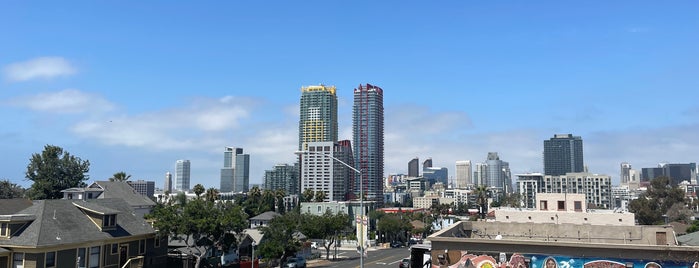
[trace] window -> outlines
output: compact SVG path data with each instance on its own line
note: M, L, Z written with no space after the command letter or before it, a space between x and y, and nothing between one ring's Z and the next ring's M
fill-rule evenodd
M159 246L160 248L160 242L161 238L158 236L157 235L154 239L154 247L158 248Z
M90 247L89 266L91 268L98 268L100 265L100 246Z
M78 248L78 258L77 260L78 268L86 268L86 248Z
M574 201L574 207L575 211L582 211L582 202L580 201Z
M24 253L14 253L13 256L13 268L22 268L23 266Z
M317 206L317 212L321 213L319 212L323 211L321 210L321 206Z
M56 263L56 252L47 252L45 256L45 265L47 268L50 267L55 267Z
M108 227L115 227L116 225L116 215L114 214L110 214L108 215L104 215L103 220L104 218L103 224L103 228Z
M0 236L5 237L9 237L10 235L9 227L9 223L1 223L0 226Z
M139 239L139 254L144 254L146 250L146 241L145 239L141 239L140 241Z
M113 255L118 253L118 245L119 244L115 243L111 245L111 254Z
M547 210L547 201L540 201L540 210Z
M565 201L559 201L557 202L558 206L558 210L565 210Z

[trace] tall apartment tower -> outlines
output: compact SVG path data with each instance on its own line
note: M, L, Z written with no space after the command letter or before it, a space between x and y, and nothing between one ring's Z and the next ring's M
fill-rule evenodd
M408 162L408 177L419 177L419 159L416 157L414 158Z
M361 170L361 181L364 188L363 191L368 200L376 201L378 207L383 207L384 143L384 119L383 96L383 90L379 87L369 84L364 85L359 85L354 91L353 120L353 131L354 157L357 169ZM359 195L359 189L356 187L355 194Z
M302 193L308 189L314 192L322 192L326 195L324 201L346 201L350 191L350 182L354 177L354 171L332 158L333 157L352 166L353 165L350 141L346 140L335 143L330 141L322 142L310 142L306 143L308 149L310 153L302 155L300 168L301 172L301 179L300 192Z
M275 190L282 189L288 195L299 194L298 181L299 165L278 164L271 170L266 170L264 180L264 189L269 190Z
M567 173L573 173L584 172L583 149L583 142L581 136L574 136L571 134L556 134L553 138L544 141L544 152L543 156L544 160L544 175L564 175Z
M462 160L460 161L456 161L456 178L454 186L456 188L465 188L470 185L473 185L472 178L471 180L472 174L471 160Z
M175 190L178 191L185 192L190 190L190 178L191 166L189 160L176 160L176 177Z
M220 192L233 192L235 177L235 157L238 153L242 154L242 149L231 147L224 147L224 160L223 167L220 173Z
M475 166L473 173L473 178L472 178L474 186L486 185L487 169L487 164L485 163L476 163Z
M622 162L620 166L621 170L620 175L620 183L623 184L628 184L628 183L633 180L631 178L632 168L631 164L630 164L626 162Z
M165 180L163 190L168 193L172 193L172 175L170 172L166 172L165 176Z
M329 141L333 142L337 141L338 137L337 102L336 90L335 86L326 86L322 84L318 86L301 87L302 94L300 100L299 142L299 150L306 151L304 144L310 142Z

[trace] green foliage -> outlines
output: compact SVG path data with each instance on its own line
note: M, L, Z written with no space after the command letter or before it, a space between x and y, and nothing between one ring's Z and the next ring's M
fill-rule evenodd
M691 225L687 228L686 232L688 233L692 233L698 231L699 231L699 220L694 220Z
M195 254L199 262L203 254L219 244L224 251L239 244L243 230L248 226L247 216L241 207L229 201L216 203L202 198L198 198L190 201L177 201L170 204L157 204L152 213L145 217L154 221L153 225L160 235L179 237L184 240L188 248L199 250L198 245L205 248Z
M198 198L205 192L205 188L204 186L200 184L196 184L193 188L193 191Z
M116 173L110 178L109 177L109 181L127 181L130 179L131 175L127 175L125 172L121 171Z
M393 241L408 241L407 233L413 232L413 227L408 217L404 217L400 214L385 214L378 222L377 227L377 231L380 232L382 241L388 242Z
M58 199L62 198L61 191L69 188L80 187L86 187L85 181L90 178L87 174L89 171L89 161L84 161L77 157L71 155L60 147L47 144L41 154L33 154L27 167L26 178L33 182L27 194L30 199Z
M663 214L672 213L676 214L678 220L682 212L675 208L676 213L669 210L676 204L680 204L684 205L685 198L684 193L678 186L670 187L669 184L669 178L665 177L657 177L651 181L648 190L644 193L640 195L638 199L629 202L629 211L634 213L639 224L645 225L664 224Z
M0 180L0 199L7 199L20 198L24 197L25 192L26 190L20 186L14 183L12 183L8 180L6 179L2 179L4 180Z
M304 190L301 196L302 197L302 201L300 202L310 202L312 201L314 197L314 193L312 189L308 188Z
M267 211L271 211L273 207L274 203L274 196L271 192L267 190L263 193L259 187L255 186L248 192L246 198L242 200L243 207L250 217L256 216Z
M326 195L324 191L316 191L315 194L315 202L324 202Z
M330 249L337 239L337 236L344 230L348 230L350 227L350 219L348 215L343 213L334 214L327 211L321 216L309 214L304 214L302 218L302 223L299 230L309 238L316 239L323 239L326 252L326 259L329 259Z
M301 247L301 243L294 234L299 230L299 225L301 222L301 218L299 214L295 212L287 212L286 214L273 218L268 225L259 229L264 235L263 242L258 246L259 254L267 259L278 259L280 263L289 256L293 256Z
M210 202L214 202L219 199L219 190L217 189L212 187L212 188L207 189L205 193L205 199Z

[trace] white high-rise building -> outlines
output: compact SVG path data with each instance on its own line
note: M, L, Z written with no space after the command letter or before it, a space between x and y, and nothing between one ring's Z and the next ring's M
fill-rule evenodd
M454 188L465 188L470 185L473 185L472 178L472 169L470 160L464 160L460 161L456 161L456 178Z
M324 202L333 201L345 201L350 193L350 180L354 179L355 172L330 157L330 155L350 165L353 165L351 150L351 146L349 146L349 141L341 141L337 143L330 141L324 142L309 142L303 145L309 149L309 153L301 155L301 180L300 192L302 193L308 189L314 192L323 192L325 196Z
M175 191L181 191L185 192L190 190L190 178L191 166L189 160L177 160L176 165L176 178Z

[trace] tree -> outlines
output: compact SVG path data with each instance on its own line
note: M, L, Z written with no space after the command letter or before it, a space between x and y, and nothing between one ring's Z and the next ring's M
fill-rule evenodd
M11 183L8 179L4 179L0 181L0 199L8 199L19 198L24 197L25 191L25 189L18 185L14 183Z
M287 257L292 256L300 249L301 243L295 235L299 228L300 216L297 212L289 212L285 214L274 218L270 221L268 226L262 227L260 229L264 236L264 242L259 244L259 251L261 256L270 259L275 259L282 263Z
M127 175L125 172L121 171L116 173L110 178L109 177L109 181L120 181L118 182L128 181L131 177L131 175Z
M301 197L303 198L302 202L312 202L314 197L314 192L312 189L308 188L306 188L302 193Z
M152 213L145 217L153 220L153 225L161 235L182 238L190 252L195 252L196 263L195 267L199 267L204 254L216 248L220 248L225 252L242 241L234 234L241 234L247 226L247 216L241 207L229 201L217 203L202 198L198 198L190 201L176 202L170 205L166 204L157 204Z
M278 189L275 191L276 205L276 211L281 214L285 213L286 212L286 208L284 202L284 198L286 195L284 190L282 189Z
M316 191L315 194L315 202L324 202L326 195L324 191Z
M193 188L193 191L197 197L198 199L205 191L205 190L204 186L200 184L196 184Z
M309 214L304 214L302 218L302 223L300 226L300 231L310 238L317 239L323 239L324 243L323 244L326 251L326 259L329 259L330 248L336 243L338 232L347 229L350 223L350 219L348 215L343 213L334 214L327 210L322 216L320 216Z
M90 164L88 160L83 161L78 157L71 155L60 147L47 144L41 154L33 154L27 167L26 178L34 183L27 192L30 199L58 199L62 198L61 191L69 188L78 187L86 187L85 181L89 178L88 173Z
M678 203L684 205L685 201L685 196L683 191L677 186L670 186L670 181L668 177L661 176L651 180L650 185L645 193L641 194L638 199L632 200L629 204L629 211L634 213L639 224L647 225L660 224L664 224L663 215L667 215L673 205L678 204Z
M474 191L475 195L477 196L476 201L478 205L479 209L479 213L480 219L485 219L487 212L488 207L487 206L487 187L483 185L478 185Z
M205 193L205 199L210 202L214 202L219 199L219 190L217 189L212 187L212 188L207 189Z
M378 222L377 229L380 233L384 235L383 241L406 241L410 238L406 237L408 233L412 232L413 227L408 218L397 214L385 214Z

